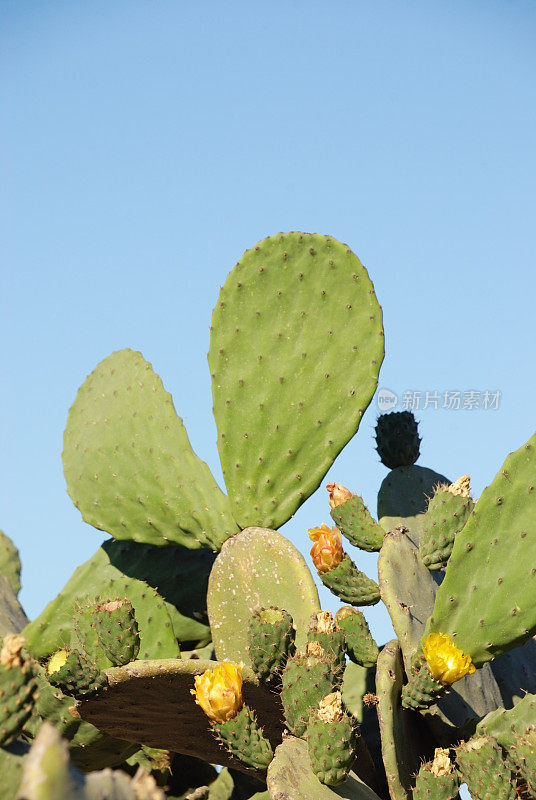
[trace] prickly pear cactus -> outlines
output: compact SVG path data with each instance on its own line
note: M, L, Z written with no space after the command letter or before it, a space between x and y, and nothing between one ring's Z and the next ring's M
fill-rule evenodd
M379 490L377 521L359 497L335 481L326 485L333 523L309 529L312 562L322 582L345 607L322 612L314 580L302 554L277 531L319 485L338 453L355 433L376 388L383 352L382 315L366 270L347 246L320 234L283 233L267 238L245 253L224 283L213 315L209 359L218 442L227 496L195 453L163 383L140 353L124 349L103 360L82 384L67 418L63 457L68 492L86 521L111 535L34 622L28 623L16 596L20 585L20 563L15 546L0 533L0 767L2 800L319 800L457 800L460 781L466 781L475 800L524 800L536 793L536 529L536 437L510 456L476 504L470 499L467 475L453 484L440 473L418 465L420 434L411 412L380 415L376 430L377 451L389 471ZM376 643L360 607L381 602L388 608L396 638L382 647ZM362 570L361 551L378 552L378 583ZM342 536L357 550L345 554Z

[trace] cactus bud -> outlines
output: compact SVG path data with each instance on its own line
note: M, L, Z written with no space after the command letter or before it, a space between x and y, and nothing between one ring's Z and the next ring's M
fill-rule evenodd
M327 483L326 488L329 493L329 504L332 509L344 504L347 500L354 496L354 494L340 484L332 483Z

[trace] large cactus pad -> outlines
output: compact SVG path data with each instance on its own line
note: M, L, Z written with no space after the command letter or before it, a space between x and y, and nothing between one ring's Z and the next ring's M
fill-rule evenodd
M278 529L317 487L337 455L357 430L363 414L373 396L384 351L381 311L365 268L347 246L320 234L284 233L266 239L244 254L222 288L213 316L209 361L213 385L214 410L218 431L218 444L224 475L235 518L242 527L256 525Z
M64 438L63 463L69 494L86 522L118 539L129 539L153 545L179 544L191 548L206 547L217 550L228 537L238 531L230 513L228 500L218 487L207 465L193 452L181 419L176 414L170 394L166 392L159 377L139 352L123 350L114 353L99 364L82 385L70 410Z
M531 637L536 631L536 433L525 445L509 455L491 484L484 490L468 522L456 537L444 580L437 593L434 609L427 630L448 634L459 648L471 656L474 663L478 666Z

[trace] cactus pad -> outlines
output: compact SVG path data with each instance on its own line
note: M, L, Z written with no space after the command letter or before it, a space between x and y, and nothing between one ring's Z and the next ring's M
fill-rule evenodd
M0 531L0 574L6 577L10 584L15 595L17 595L20 590L21 585L20 580L21 564L18 550L7 535Z
M181 419L176 414L170 394L166 392L159 377L139 352L123 350L114 353L99 364L82 385L70 410L64 438L63 464L69 494L86 522L118 539L128 539L155 545L179 544L193 549L201 547L216 549L238 529L231 516L228 499L218 487L208 467L193 452Z
M347 652L350 658L354 663L367 668L374 666L377 660L379 650L377 645L371 635L368 624L362 612L356 608L344 607L337 611L335 620L344 637Z
M415 465L407 467L399 467L394 469L384 478L378 494L377 509L377 517L382 528L387 532L393 530L397 525L402 524L419 534L422 528L425 512L427 508L429 499L433 494L437 485L450 482L445 476L425 467Z
M53 655L48 663L47 675L51 684L61 689L62 693L78 697L90 696L108 685L106 676L90 658L75 650L63 650Z
M454 491L455 484L449 487L444 485L438 486L435 493L431 499L424 517L420 541L420 554L424 564L431 570L435 571L445 567L452 551L455 537L466 523L474 506L472 498L467 494L458 493Z
M414 789L412 794L413 800L457 800L460 782L451 762L448 749L436 748L434 761L423 764L418 772Z
M273 757L273 752L270 743L264 736L256 720L255 716L249 707L243 706L236 716L221 724L213 724L214 729L220 741L234 757L238 758L245 765L261 772L267 769Z
M256 611L251 619L248 634L248 646L252 667L256 675L262 680L269 681L278 676L286 661L288 656L293 654L294 649L295 631L292 618L285 610L272 607L267 609L263 608Z
M322 698L339 689L343 679L343 671L333 660L329 659L320 646L315 643L307 647L307 653L298 653L289 660L282 674L282 690L281 695L287 726L292 733L297 736L304 736L308 720L313 710L317 708Z
M471 796L475 800L516 800L517 796L515 778L511 771L511 767L498 743L490 737L478 736L456 747L456 762L461 778L468 786Z
M140 647L140 641L137 622L131 603L125 599L117 599L115 600L97 602L94 608L94 617L98 641L109 659L114 666L120 666L128 663L137 657Z
M261 607L273 606L284 609L291 615L297 632L296 645L299 649L305 643L307 627L311 614L320 610L317 591L309 570L302 556L291 543L278 533L267 529L251 528L245 530L225 543L213 566L209 581L207 604L215 650L218 659L246 663L249 667L252 663L248 647L248 631L250 619L254 612Z
M384 531L372 517L361 497L355 495L331 510L331 516L337 526L352 545L369 552L378 551L382 546Z
M437 592L434 609L426 631L447 633L459 648L470 655L476 668L499 654L528 640L536 631L536 433L526 444L507 457L499 473L481 495L468 522L456 538L443 582Z
M24 640L19 635L7 635L0 654L0 747L10 744L22 731L32 712L37 687L37 683L33 663L22 655L21 650Z
M244 254L226 281L213 314L209 357L220 457L234 516L240 526L281 527L318 486L337 455L358 429L359 423L375 391L384 349L381 311L365 268L347 246L329 237L316 234L286 233L266 238Z
M375 582L357 568L349 556L345 554L340 564L327 572L320 573L320 577L323 583L342 601L357 606L373 605L379 602L380 598L379 588Z

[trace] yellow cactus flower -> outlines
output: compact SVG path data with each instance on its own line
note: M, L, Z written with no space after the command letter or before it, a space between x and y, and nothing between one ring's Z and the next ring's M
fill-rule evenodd
M345 503L349 499L355 495L340 484L332 483L327 483L326 488L329 493L329 506L333 509Z
M344 554L341 534L337 527L329 528L325 523L320 527L309 529L309 536L314 543L310 553L313 561L319 573L326 573L338 566L341 562Z
M235 717L243 705L242 694L242 664L223 662L211 670L207 670L201 675L195 677L195 689L191 690L196 702L200 706L212 722L223 723Z
M453 644L447 634L437 633L430 633L423 644L423 652L434 679L445 684L450 684L461 679L466 675L474 673L476 669L469 655L465 655L460 649Z
M47 670L48 674L51 675L60 670L65 664L67 660L68 656L68 651L64 649L60 650L53 654L48 663Z

